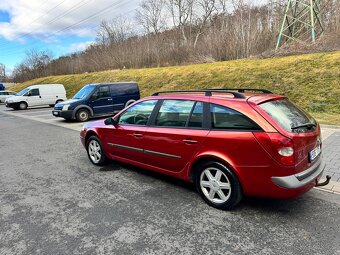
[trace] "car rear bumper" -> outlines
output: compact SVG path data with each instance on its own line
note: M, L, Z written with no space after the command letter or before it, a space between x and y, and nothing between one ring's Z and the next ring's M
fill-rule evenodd
M325 167L325 163L321 158L318 162L306 170L300 173L292 175L279 177L273 177L271 178L273 183L278 186L287 189L298 189L303 187L314 181L316 186L316 181L320 176L321 177L324 171Z
M71 110L64 111L60 110L52 110L52 112L53 116L57 117L61 117L65 119L73 119L73 111Z

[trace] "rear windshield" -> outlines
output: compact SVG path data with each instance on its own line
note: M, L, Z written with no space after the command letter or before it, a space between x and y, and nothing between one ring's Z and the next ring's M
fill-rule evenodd
M266 102L260 105L261 108L276 122L284 129L289 132L310 132L314 130L316 126L316 122L313 118L286 99L278 100ZM305 126L300 128L295 127Z

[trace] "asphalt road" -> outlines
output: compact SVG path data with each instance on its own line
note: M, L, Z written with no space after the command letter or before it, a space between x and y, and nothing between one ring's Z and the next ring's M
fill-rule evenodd
M0 113L0 254L158 254L340 254L340 196L320 191L314 190L300 198L290 201L282 201L248 198L241 203L235 210L228 212L217 210L205 204L191 185L177 180L125 165L114 163L102 168L93 166L89 161L79 139L79 132L50 124Z

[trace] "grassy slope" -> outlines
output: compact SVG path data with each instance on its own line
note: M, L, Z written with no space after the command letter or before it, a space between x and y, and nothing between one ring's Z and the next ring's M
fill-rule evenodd
M144 69L116 70L100 72L46 77L29 81L12 88L15 90L19 90L29 85L44 83L61 83L65 85L69 98L84 85L90 83L114 81L137 81L140 85L142 96L146 96L156 91L178 89L209 88L236 87L246 87L270 89L276 93L285 95L312 114L323 123L340 125L340 52L333 52L293 56L269 59L242 60L183 66Z

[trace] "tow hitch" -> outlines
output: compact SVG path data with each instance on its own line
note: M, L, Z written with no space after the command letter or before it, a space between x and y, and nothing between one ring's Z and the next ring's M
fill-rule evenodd
M326 179L325 181L321 183L317 183L316 186L316 187L325 186L329 184L331 178L332 177L328 175L327 174Z

